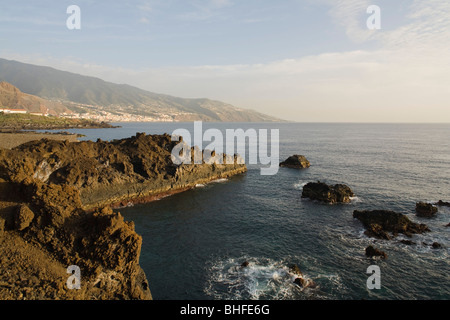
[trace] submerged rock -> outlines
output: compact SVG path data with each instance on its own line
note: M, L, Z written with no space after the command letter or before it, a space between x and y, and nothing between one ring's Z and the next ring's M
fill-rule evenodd
M297 168L308 168L310 167L310 163L306 158L305 156L301 155L295 155L291 156L284 161L280 163L280 167Z
M307 184L303 187L302 198L308 198L312 200L315 200L332 204L335 203L347 203L351 201L351 197L354 197L354 193L348 186L341 184L337 184L333 186L328 185L319 181L318 183L311 182Z
M436 242L432 242L434 243L431 245L433 249L440 249L444 247L440 244L441 243Z
M415 211L416 209L416 214L421 217L431 217L435 215L438 211L437 207L436 207L429 203L419 202L415 204L417 205L416 206Z
M445 202L441 200L439 200L436 204L439 206L445 206L450 207L450 202Z
M366 229L365 234L370 237L389 240L393 237L397 236L400 233L410 236L413 234L419 234L430 231L427 225L414 223L406 216L400 213L384 210L362 211L354 210L353 217L361 221Z
M370 246L367 247L365 251L366 256L371 258L374 257L380 257L385 259L387 258L387 254L384 252L378 249L377 249L370 245Z
M401 243L407 245L412 245L416 244L416 243L410 240L400 240Z

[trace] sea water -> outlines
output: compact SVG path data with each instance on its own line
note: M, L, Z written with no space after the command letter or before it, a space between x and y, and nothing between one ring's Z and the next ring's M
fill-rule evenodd
M450 207L439 207L439 212L434 218L420 218L415 215L415 203L419 201L431 202L450 201L450 124L326 124L304 123L203 123L204 128L233 129L279 129L280 162L294 154L305 155L311 163L311 168L301 170L281 168L275 176L261 176L259 165L249 165L247 173L214 183L200 185L189 191L146 204L120 209L125 218L135 222L136 230L143 238L140 264L147 276L154 299L192 300L199 299L401 299L450 299L450 228L444 226L450 222ZM353 210L385 209L405 213L412 221L427 224L432 232L412 236L413 246L400 243L404 236L389 241L367 238L361 223L352 217ZM85 139L95 140L99 138L106 140L126 138L141 132L152 134L172 133L177 128L193 129L193 123L122 123L119 129L69 130L86 135ZM356 195L349 204L328 205L300 198L302 189L307 182L319 180L330 184L343 183L351 187ZM288 268L293 264L297 264L306 277L317 284L316 288L301 288L292 282L295 278ZM367 289L367 267L378 264L381 272L381 289ZM371 244L385 252L389 257L384 260L375 260L365 257L365 248ZM444 248L434 250L431 246L434 241L440 243ZM247 268L240 267L245 260L249 263Z

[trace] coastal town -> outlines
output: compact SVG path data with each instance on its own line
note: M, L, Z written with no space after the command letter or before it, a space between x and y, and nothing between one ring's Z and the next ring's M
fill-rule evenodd
M128 113L119 111L114 113L102 110L100 106L77 105L76 108L80 112L64 112L57 115L59 117L71 119L81 119L102 122L173 122L174 118L173 115L159 113L154 116L147 116ZM39 116L44 116L49 117L56 115L49 112L48 108L45 112L30 112L23 108L8 108L0 106L0 113L9 114L27 114Z

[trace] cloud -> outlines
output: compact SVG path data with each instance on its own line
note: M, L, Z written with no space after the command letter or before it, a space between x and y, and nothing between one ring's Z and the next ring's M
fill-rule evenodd
M368 1L340 0L331 5L330 13L338 24L344 27L349 38L357 42L364 42L376 39L379 46L375 49L354 50L343 52L331 52L301 57L278 60L262 64L207 65L189 66L167 66L135 70L87 63L69 58L64 60L47 57L15 57L20 61L48 65L65 70L99 77L108 81L133 85L150 91L191 98L206 97L224 101L240 107L253 109L273 115L300 121L421 122L436 122L450 120L448 105L450 98L450 67L448 55L450 48L449 22L450 4L445 1L430 0L431 8L419 1L411 1L404 24L393 29L373 33L364 28ZM205 12L214 12L215 8L225 6L228 2L218 2L210 1Z

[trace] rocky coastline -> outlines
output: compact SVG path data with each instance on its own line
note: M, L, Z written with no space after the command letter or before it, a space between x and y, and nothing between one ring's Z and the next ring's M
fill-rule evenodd
M0 148L0 257L11 257L2 262L0 274L9 276L0 276L0 299L80 299L84 300L151 299L150 284L139 263L142 238L135 232L133 223L125 221L122 215L112 209L132 203L148 202L166 196L193 188L198 184L247 172L246 164L241 164L237 155L234 164L224 164L174 165L171 160L171 151L178 142L172 142L170 135L152 135L138 134L131 138L111 141L83 142L58 141L45 139L26 143L10 150ZM81 290L72 290L67 287L66 281L70 275L66 269L74 265L80 267L82 278ZM21 268L13 268L11 263L16 264L19 259ZM36 259L18 257L42 257Z

